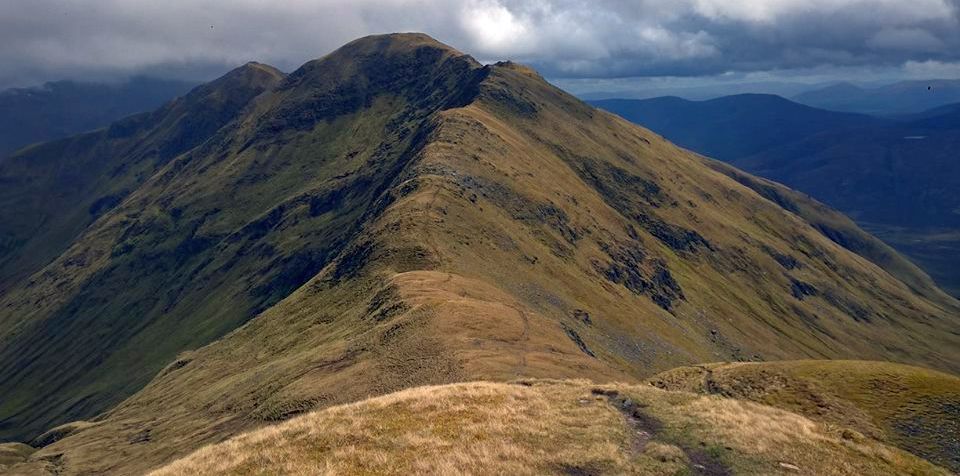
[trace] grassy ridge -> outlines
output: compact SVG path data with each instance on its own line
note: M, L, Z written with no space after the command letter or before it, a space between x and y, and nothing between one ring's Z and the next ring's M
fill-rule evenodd
M609 385L598 387L579 381L528 381L517 384L475 383L417 388L308 415L211 446L151 473L156 476L206 474L314 473L319 474L759 474L948 474L943 470L899 450L868 440L855 441L845 438L841 432L798 415L750 403L655 389L647 386Z
M956 376L917 367L881 362L847 361L793 361L787 362L714 364L674 369L651 378L650 382L661 388L712 394L756 402L794 412L822 422L851 428L867 436L904 449L954 471L960 470L960 381Z

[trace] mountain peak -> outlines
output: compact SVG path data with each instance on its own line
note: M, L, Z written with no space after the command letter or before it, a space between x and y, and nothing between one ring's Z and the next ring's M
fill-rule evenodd
M518 63L511 61L502 61L495 64L496 67L502 68L508 70L514 71L530 76L540 78L540 74L534 69L528 66Z
M217 79L205 85L200 86L197 90L216 90L225 89L228 93L238 87L248 88L267 89L279 83L285 77L285 73L272 66L252 61L233 69Z
M260 74L264 74L276 77L282 77L286 75L283 72L272 66L254 61L250 61L243 65L232 70L231 73L242 73L244 72Z
M290 76L298 78L314 75L319 70L328 70L339 71L344 74L356 72L358 63L409 63L414 62L421 67L431 63L437 64L453 58L464 59L472 67L482 66L471 57L423 33L392 33L388 34L366 36L348 43L327 55L307 63ZM408 71L407 74L422 73L422 71Z
M353 53L379 54L399 53L425 47L444 51L453 56L465 56L465 54L454 48L439 41L424 33L410 32L412 33L394 33L365 36L350 42L337 50Z
M276 105L269 116L258 120L257 127L265 137L271 135L268 131L288 128L307 129L320 122L367 108L377 97L389 97L397 100L421 118L439 109L461 105L471 97L472 88L482 77L486 70L473 58L435 40L427 35L416 33L399 33L364 37L347 44L324 57L308 62L292 73L277 90Z

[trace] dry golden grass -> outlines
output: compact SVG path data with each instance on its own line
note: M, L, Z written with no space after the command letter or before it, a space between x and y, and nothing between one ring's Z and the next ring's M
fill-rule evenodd
M207 447L150 474L154 476L221 474L681 474L730 470L738 474L793 474L790 465L800 467L803 474L846 475L883 474L948 474L910 454L872 441L847 441L835 430L792 413L747 402L664 391L646 386L607 385L603 389L614 389L638 404L647 419L631 423L614 400L593 392L597 387L585 381L529 381L510 384L481 382L417 388L313 413Z
M926 463L902 451L876 444L867 444L844 441L842 434L799 415L772 408L736 400L709 398L699 398L683 408L686 418L698 421L699 428L693 434L705 434L760 464L766 461L779 460L803 468L811 474L880 474L937 472Z
M0 443L0 472L4 471L5 467L25 461L36 449L21 443Z
M655 385L665 389L717 394L740 400L747 400L797 413L823 423L853 430L847 437L856 439L866 436L906 450L956 471L960 469L960 455L956 450L960 434L960 378L933 370L886 362L856 361L818 361L805 360L759 363L717 363L669 370L648 380Z
M409 474L413 473L452 474L462 473L535 474L570 466L626 469L627 459L620 446L627 435L619 412L596 397L583 395L584 385L560 384L550 385L551 392L523 386L487 383L470 383L438 387L421 387L358 403L336 407L237 437L225 443L205 448L186 459L172 464L152 474L159 475L224 474Z

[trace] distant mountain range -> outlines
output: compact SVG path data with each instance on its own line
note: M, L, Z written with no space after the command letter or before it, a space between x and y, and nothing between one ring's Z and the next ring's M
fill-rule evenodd
M825 131L884 124L884 120L858 114L827 111L799 104L775 95L755 94L743 94L702 101L692 101L676 97L662 97L645 100L617 99L590 101L594 105L658 132L677 144L727 162Z
M11 89L0 91L0 157L29 144L56 139L105 126L118 119L137 113L152 110L191 89L197 83L139 77L122 83L106 84L65 81L51 82L39 87Z
M792 99L798 102L823 109L889 116L916 113L947 104L960 102L960 80L917 80L915 81L904 81L876 88L866 88L848 83L840 83L794 95Z
M772 94L788 97L830 86L835 83L821 83L813 84L794 82L768 81L708 82L704 84L678 84L672 81L640 80L636 82L619 85L619 89L585 91L577 96L586 101L609 99L649 99L658 97L673 96L691 100L706 100L725 96L741 94ZM583 86L575 81L557 80L558 84L563 85L569 83L573 86Z
M817 109L774 96L764 95L739 95L698 102L669 97L646 100L603 100L594 104L647 127L692 150L733 164L745 170L788 185L836 207L905 253L922 266L946 289L955 295L960 295L960 200L960 164L956 151L960 149L960 105L946 105L926 112L889 119Z

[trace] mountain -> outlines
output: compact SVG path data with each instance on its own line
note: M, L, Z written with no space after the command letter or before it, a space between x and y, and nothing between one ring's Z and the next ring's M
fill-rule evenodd
M129 117L102 129L61 140L33 146L0 162L0 204L5 210L3 216L7 222L0 229L0 291L5 292L14 284L39 270L63 252L82 231L144 183L161 167L178 155L199 145L235 117L248 102L281 79L283 74L269 67L251 63L228 74L216 81L199 87L155 111Z
M178 293L174 279L191 271L182 259L203 248L201 242L181 241L168 250L159 244L144 245L137 253L127 253L124 242L106 241L98 234L128 228L130 241L137 237L130 226L149 226L153 212L148 207L138 208L130 216L112 217L108 212L136 194L138 189L157 180L155 175L176 166L175 157L198 146L237 116L247 103L283 78L281 73L264 65L249 64L195 90L154 112L134 116L94 132L29 148L0 162L0 196L5 224L0 229L0 281L4 302L14 306L0 316L3 329L1 350L5 395L30 394L37 400L5 399L1 407L8 412L24 411L31 423L2 420L1 430L49 427L49 420L36 420L41 398L47 415L99 412L142 386L162 364L142 362L172 345L174 354L184 344L196 346L209 341L204 332L226 332L229 321L210 325L214 330L178 326L178 315L190 301L174 304L158 299L157 293ZM126 374L119 382L99 380L86 374ZM146 326L157 314L165 317L163 330ZM131 338L153 335L149 348ZM177 211L165 207L165 219L172 219ZM204 290L183 289L184 298ZM163 233L162 223L155 222L153 231ZM125 371L132 364L146 373ZM40 396L35 391L47 387L51 393ZM168 278L165 288L157 284L162 276ZM100 222L106 230L89 227ZM22 299L41 299L30 304ZM109 242L110 249L97 248Z
M931 109L918 113L902 115L893 118L902 122L919 122L925 120L933 120L937 123L941 126L952 127L956 126L955 120L960 109L960 103L953 103ZM935 126L938 124L932 124Z
M0 157L29 144L57 139L103 127L118 119L138 113L155 109L170 100L185 93L196 85L189 82L139 77L117 84L105 84L68 81L49 82L40 87L11 89L0 91Z
M858 223L916 261L944 288L956 296L960 296L960 196L960 165L953 156L960 134L960 106L949 105L894 120L878 119L862 115L814 109L778 97L749 95L728 97L704 102L694 102L671 98L598 101L594 104L662 134L668 139L699 153L731 163L744 170L779 182L806 193L856 219Z
M835 204L853 217L871 223L887 223L921 227L928 226L960 227L960 181L960 167L953 153L960 139L960 112L948 110L946 113L913 121L844 131L826 131L794 142L782 144L758 153L735 159L731 163L804 191L828 203ZM842 180L828 180L831 175L842 176Z
M859 114L840 113L813 108L787 100L779 96L759 94L743 94L702 101L691 101L675 97L663 97L646 100L614 99L591 101L594 106L612 112L661 134L679 145L724 161L729 161L766 150L774 146L793 142L820 132L842 130L882 124L886 121Z
M960 102L960 80L947 80L918 80L904 81L876 88L862 88L849 83L839 83L815 90L803 92L792 97L796 102L823 109L889 116L916 113L948 104Z
M0 198L19 205L0 207L0 231L11 237L1 269L8 279L0 303L0 437L40 446L27 461L61 473L141 473L231 436L310 411L420 386L478 380L509 381L519 377L634 382L677 366L699 362L801 358L870 358L916 363L951 372L960 371L960 303L941 292L925 274L843 216L797 192L679 148L655 134L587 105L549 84L532 69L509 62L485 65L423 34L397 34L362 38L285 76L264 65L249 64L159 110L106 130L26 149L0 163L4 182L21 187ZM85 191L46 203L65 182ZM41 207L45 217L33 223L25 207ZM13 217L46 232L27 234Z

